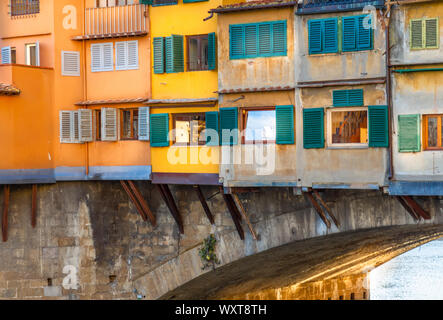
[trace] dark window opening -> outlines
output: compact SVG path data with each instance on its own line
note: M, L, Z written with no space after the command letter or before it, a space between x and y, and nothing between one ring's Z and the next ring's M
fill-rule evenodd
M101 110L95 110L95 121L96 127L95 125L96 131L96 140L99 141L101 140Z
M18 16L32 14L36 14L40 12L39 0L11 0L11 16Z
M117 277L115 276L117 275L109 275L109 281L110 283L114 283L115 282Z
M173 129L175 129L174 140L175 145L205 145L207 140L202 137L200 140L200 136L203 130L206 128L205 115L204 113L197 113L195 114L173 114Z
M366 299L367 295L365 290L363 293L363 299Z
M16 49L17 48L13 47L11 49L11 62L12 64L16 64L17 63L16 60Z
M339 296L339 300L343 300L343 296L341 296L343 295Z
M350 298L350 300L355 300L355 293L351 293Z
M138 109L123 109L125 110L121 110L121 139L124 140L137 140L138 138Z
M195 71L208 70L208 35L196 35L194 36L186 36L187 40L188 68L187 66L188 71Z
M52 278L47 278L47 282L48 286L49 287L53 286L53 282Z

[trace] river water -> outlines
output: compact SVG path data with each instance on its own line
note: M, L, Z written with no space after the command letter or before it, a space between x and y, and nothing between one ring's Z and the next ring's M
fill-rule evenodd
M443 240L437 240L424 245L395 258L370 272L370 296L371 300L439 300L443 300Z

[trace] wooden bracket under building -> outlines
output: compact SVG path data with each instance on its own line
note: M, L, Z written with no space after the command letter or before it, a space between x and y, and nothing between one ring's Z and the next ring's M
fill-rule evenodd
M244 241L244 232L243 228L241 224L241 216L239 212L231 195L229 194L225 194L223 190L223 187L219 187L221 188L221 192L223 196L224 200L231 215L233 221L236 227L238 233L242 241L243 239Z
M32 228L34 228L36 227L37 219L37 186L38 185L34 184L32 186L32 191L31 210L31 224Z
M194 188L195 189L199 199L201 203L205 213L208 219L212 225L216 224L213 216L210 210L205 198L199 185L195 185Z
M166 204L170 212L177 224L180 232L182 234L184 234L184 228L182 219L179 211L168 185L162 184L157 184L158 187L162 197Z
M151 223L155 228L156 224L156 219L145 200L144 200L139 191L135 185L132 181L127 181L121 180L120 182L122 186L135 206L138 212L144 221L150 220Z
M254 240L258 240L258 237L254 230L249 218L247 215L243 205L241 202L241 201L236 193L233 193L232 196L235 201L236 204L240 210L240 212L245 220L247 224L252 236Z
M431 219L431 215L420 206L412 197L408 196L402 196L403 199L407 204L414 212L416 216L419 216L425 220L427 220Z
M415 221L418 221L420 218L414 211L401 196L397 196L395 197L403 207L411 216Z
M326 203L321 197L317 190L313 190L313 193L316 197L320 203L326 211L330 217L333 221L337 228L341 227L340 226L340 224L338 220L335 216L332 211Z
M328 220L319 203L317 202L312 193L312 191L307 191L309 192L305 192L306 195L315 209L318 214L329 230L331 228L331 224L329 220Z
M9 206L10 190L10 186L8 185L4 185L4 199L3 204L2 223L2 238L3 242L7 242L8 238L8 212Z

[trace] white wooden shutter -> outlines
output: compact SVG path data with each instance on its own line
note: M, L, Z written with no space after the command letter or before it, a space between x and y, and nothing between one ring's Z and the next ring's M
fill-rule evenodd
M138 110L138 132L139 140L145 141L149 141L149 128L150 108L148 107L140 107Z
M80 76L80 54L79 52L71 51L62 51L62 75L65 76Z
M72 112L71 121L71 131L72 143L80 143L79 134L79 112L77 111L70 111Z
M36 57L36 66L40 66L40 46L39 41L36 41L35 45L36 47L35 51Z
M128 41L127 44L127 69L138 69L139 67L138 45L138 40L134 40L136 41Z
M72 112L70 111L60 111L60 143L71 143L72 141L72 135L71 122Z
M80 142L89 142L93 141L93 123L92 110L84 109L80 109L79 111L78 109L79 117L79 138Z
M1 63L4 64L11 64L12 62L11 51L11 47L5 47L1 49Z
M101 118L102 116L101 122L102 126L101 131L101 140L104 141L117 141L118 132L117 123L117 109L115 108L102 108L101 113Z
M112 71L113 69L113 62L114 64L113 57L113 43L104 43L103 45L102 43L103 61L103 71Z
M102 64L103 66L102 57L102 45L100 44L91 44L91 71L93 72L97 72L102 71Z
M116 42L116 49L115 47L116 55L116 70L126 70L127 68L128 54L127 46L127 42Z

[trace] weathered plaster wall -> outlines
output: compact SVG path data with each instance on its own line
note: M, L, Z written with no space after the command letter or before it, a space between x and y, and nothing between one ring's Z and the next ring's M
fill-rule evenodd
M386 105L385 84L371 85L326 87L322 88L305 88L297 90L296 126L297 148L296 154L297 170L297 176L301 181L301 186L330 185L339 185L357 188L367 188L371 186L386 186L386 174L388 166L388 148L338 148L327 144L327 133L330 129L327 120L327 107L332 106L332 90L364 88L364 105ZM325 149L304 149L303 144L303 108L318 108L325 107L324 127L325 133Z
M294 16L293 8L276 9L244 11L218 15L218 90L241 89L253 88L294 86L294 38L293 34ZM230 59L229 42L229 25L272 21L287 20L287 56L247 59Z
M399 152L398 135L398 115L409 114L443 114L443 92L441 88L441 83L443 83L443 73L441 72L422 72L403 74L394 73L393 82L393 99L394 125L393 146L394 172L396 180L420 181L441 181L443 177L443 152L439 150L429 151L423 149L425 136L421 130L421 152Z
M408 64L434 62L442 62L443 48L441 45L443 37L443 27L441 19L443 15L443 3L439 1L429 2L409 5L395 6L392 13L390 33L391 49L391 64ZM410 41L410 19L431 18L435 18L436 17L440 17L440 29L439 33L440 37L440 44L439 49L411 50Z
M308 36L308 21L312 19L320 19L341 16L341 17L359 15L364 14L361 12L341 12L337 13L296 16L295 23L295 58L296 82L309 81L355 79L362 79L386 76L385 65L385 28L381 16L381 12L377 10L374 34L374 43L373 50L363 51L319 54L309 54Z
M239 144L232 147L226 146L220 148L220 175L224 180L225 186L254 186L293 185L297 185L295 153L296 148L295 144L289 145L278 145L274 143L262 145L242 144L239 137ZM220 107L239 107L239 131L243 130L242 124L243 122L242 108L251 107L265 107L281 105L295 105L293 91L278 91L274 92L265 92L234 94L225 94L220 97ZM228 159L230 154L231 163L223 160Z

